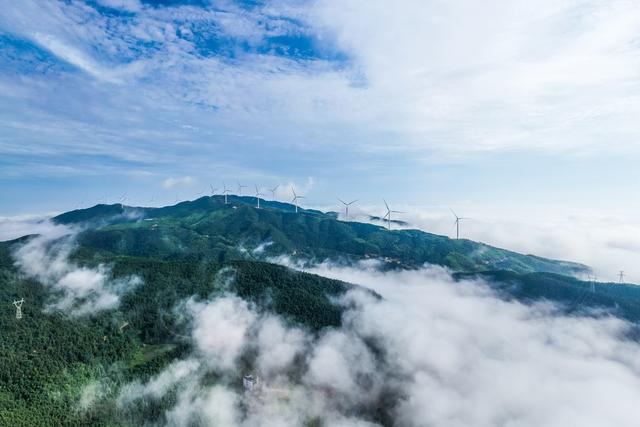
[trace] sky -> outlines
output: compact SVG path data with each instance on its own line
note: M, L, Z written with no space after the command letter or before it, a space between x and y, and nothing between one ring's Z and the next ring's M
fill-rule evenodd
M135 0L51 1L0 1L0 217L58 212L126 198L131 205L160 205L208 193L209 185L294 186L305 194L307 205L338 210L336 197L360 200L361 209L383 214L383 197L415 218L439 217L438 223L416 220L416 224L443 234L451 234L449 206L474 218L466 237L589 263L607 258L602 272L612 279L619 268L631 272L640 253L639 185L640 137L640 4L634 1L570 0L511 1L347 0L145 1Z

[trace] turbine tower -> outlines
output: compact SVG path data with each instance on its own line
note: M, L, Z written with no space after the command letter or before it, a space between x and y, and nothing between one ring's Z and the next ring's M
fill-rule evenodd
M272 194L272 199L275 200L275 193L279 186L277 184L274 188L267 190L270 191Z
M339 198L338 199L341 203L345 205L345 213L346 221L349 221L349 206L357 202L359 200L354 200L348 203Z
M257 203L257 209L260 209L260 196L264 196L264 194L260 192L260 191L257 185L255 185L256 192L255 195Z
M246 185L239 184L241 183L238 180L237 184L238 182L238 195L241 196L242 196L242 189L247 187L246 186Z
M400 211L391 210L388 204L385 199L382 200L384 201L387 211L387 212L383 218L383 220L386 219L387 221L388 230L391 230L391 220L392 222L391 215L393 213L405 213Z
M14 301L13 303L16 307L16 319L21 319L22 317L22 306L24 302L24 298L23 298L20 300Z
M294 204L296 214L298 211L298 207L297 200L300 199L304 198L304 196L298 195L296 193L294 188L292 186L292 190L293 196L292 203Z
M470 218L462 217L458 217L456 213L451 209L450 209L456 219L454 223L454 224L456 228L456 240L459 239L459 225L461 220L465 220Z
M597 279L597 277L594 273L594 275L589 274L587 278L590 286L590 289L591 293L595 293L595 287Z
M223 180L223 185L224 191L223 189L224 199L224 204L228 204L228 194L230 191L226 186L226 185Z
M619 283L621 284L625 283L624 280L625 275L624 271L620 271L619 276Z

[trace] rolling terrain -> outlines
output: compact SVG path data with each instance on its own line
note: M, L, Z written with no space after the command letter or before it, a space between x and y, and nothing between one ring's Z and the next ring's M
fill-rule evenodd
M33 235L0 244L0 300L8 302L0 313L3 340L0 344L0 425L86 425L123 426L162 423L164 407L176 404L170 399L150 402L124 413L117 405L118 390L123 384L150 379L169 365L193 351L188 322L183 315L184 304L233 294L250 304L259 313L275 313L288 323L317 336L342 324L344 307L336 300L357 286L277 265L277 257L284 256L303 265L327 261L349 266L375 258L383 270L413 270L430 263L452 270L455 280L481 279L504 298L529 304L541 301L556 301L568 314L612 313L635 323L640 319L640 291L634 285L594 284L574 278L590 271L585 265L515 253L468 240L457 240L416 230L388 230L376 225L339 221L335 214L306 209L296 214L292 205L264 201L262 210L253 207L253 198L232 196L228 205L217 195L158 209L105 204L57 215L52 221L73 231L67 262L77 266L76 271L97 270L109 281L124 284L127 277L137 277L136 284L120 292L118 306L81 315L52 304L62 290L24 273L16 260L19 250L39 238ZM100 381L100 395L84 406L88 386ZM11 301L25 298L24 317L17 321ZM382 408L370 417L373 421L389 425L389 414ZM55 238L42 244L43 251L57 251ZM46 260L60 261L58 254ZM81 297L90 301L91 292Z

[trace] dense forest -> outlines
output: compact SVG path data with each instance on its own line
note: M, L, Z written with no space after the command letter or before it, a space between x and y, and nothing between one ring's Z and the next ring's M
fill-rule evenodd
M111 399L120 385L134 379L143 380L158 372L169 363L190 350L185 327L173 309L178 302L191 297L210 298L219 293L232 292L252 302L260 310L268 310L280 314L291 322L312 331L340 325L342 308L333 302L331 298L347 291L352 285L296 271L277 265L252 261L240 261L221 264L199 260L163 261L140 257L116 256L111 258L111 274L115 277L136 274L142 278L143 284L125 295L118 309L81 317L77 317L63 311L46 309L49 289L34 281L26 279L13 266L10 244L1 244L0 249L0 300L7 302L0 312L0 327L3 332L0 350L0 425L45 426L50 425L137 425L141 416L148 420L151 413L133 415L118 413ZM103 402L84 411L81 406L82 390L93 383L106 381L110 391L105 393ZM75 256L89 265L108 256L81 249ZM15 308L10 302L20 298L25 298L22 319L15 319Z

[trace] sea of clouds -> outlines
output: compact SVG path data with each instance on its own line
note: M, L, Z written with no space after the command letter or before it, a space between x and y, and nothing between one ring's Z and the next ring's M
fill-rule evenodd
M582 263L592 268L599 282L617 282L620 270L624 271L626 282L640 283L640 238L640 222L633 214L634 210L605 210L595 211L574 209L563 212L552 206L501 208L493 206L479 206L455 207L457 215L468 218L460 223L460 237L526 254ZM448 206L424 206L399 204L392 207L403 212L392 218L409 223L405 226L393 224L394 229L412 228L455 238L454 217ZM354 205L350 210L350 220L386 225L379 221L370 221L369 215L383 216L385 211L382 202L380 206ZM340 210L337 206L323 208L323 210ZM346 219L342 208L340 219Z
M162 420L167 426L298 426L313 420L332 426L369 426L381 423L402 426L566 426L637 425L635 406L640 396L640 345L629 338L630 324L612 316L591 317L570 315L551 303L524 304L500 299L483 281L454 281L447 270L430 266L414 271L381 272L375 260L347 267L327 263L305 267L305 271L360 285L335 301L345 308L342 326L315 333L242 300L231 292L205 300L176 301L176 310L185 315L193 350L147 381L130 382L117 393L118 408L124 413L134 413L140 403L170 398ZM65 309L77 315L118 307L120 295L140 283L135 277L114 281L107 266L85 267L70 260L78 230L37 219L40 235L29 239L13 253L20 271L55 290L48 309ZM243 391L241 377L250 373L261 379L255 392ZM278 261L294 269L297 265L283 257ZM86 395L94 395L96 384L89 384ZM14 232L21 232L28 225L19 225ZM88 398L85 407L94 401Z
M380 272L375 263L365 263L348 268L322 263L309 272L358 284L364 288L350 291L336 302L344 306L343 326L314 334L271 313L264 312L230 293L207 301L190 300L182 305L192 322L191 337L195 351L184 359L175 362L149 381L131 383L120 392L119 407L124 410L142 399L159 399L175 391L176 403L163 414L167 425L250 426L298 426L315 419L332 426L377 426L375 414L384 414L385 422L400 426L566 426L637 425L636 403L640 397L640 345L626 338L629 325L618 318L567 316L550 303L530 305L500 300L483 282L455 282L444 269L429 267L416 271ZM239 378L248 373L259 376L261 386L258 391L244 392ZM381 299L366 289L376 291Z

